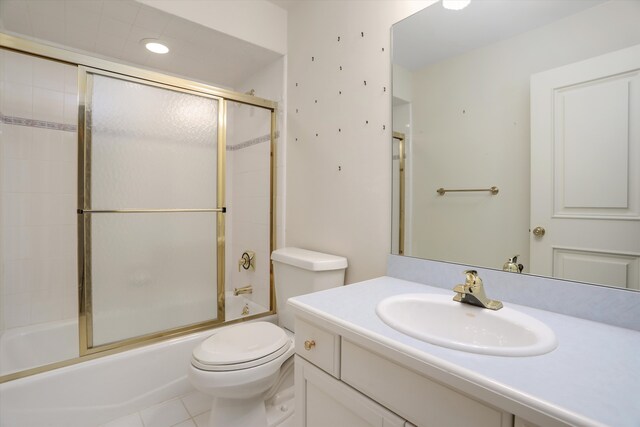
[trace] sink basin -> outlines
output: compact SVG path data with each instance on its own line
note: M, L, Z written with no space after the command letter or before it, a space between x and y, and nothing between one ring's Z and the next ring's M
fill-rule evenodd
M542 322L530 316L507 307L495 311L453 301L452 296L435 294L405 294L387 298L380 302L376 308L377 315L389 326L411 337L433 344L458 350L489 355L510 356L534 356L549 352L556 348L557 342L554 332Z

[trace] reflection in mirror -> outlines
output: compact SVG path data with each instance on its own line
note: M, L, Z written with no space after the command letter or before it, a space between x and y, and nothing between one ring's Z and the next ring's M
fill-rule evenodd
M440 1L392 26L393 99L394 131L405 134L405 197L401 198L398 149L394 150L392 253L418 257L500 269L514 255L527 273L640 290L640 24L640 0L522 0L472 0L468 7L459 11L445 10ZM496 195L489 191L437 192L440 187L449 190L489 189L494 186L500 189ZM404 234L400 236L400 201L405 203Z
M398 132L393 132L393 143L392 150L393 158L392 179L395 185L393 194L392 229L393 252L403 256L404 253L404 240L405 234L404 230L405 218L405 158L405 134Z

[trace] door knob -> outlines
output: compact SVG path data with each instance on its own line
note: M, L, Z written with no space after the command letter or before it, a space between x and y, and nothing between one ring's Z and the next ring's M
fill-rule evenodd
M543 227L538 226L534 228L532 232L536 237L540 237L544 236L546 231Z

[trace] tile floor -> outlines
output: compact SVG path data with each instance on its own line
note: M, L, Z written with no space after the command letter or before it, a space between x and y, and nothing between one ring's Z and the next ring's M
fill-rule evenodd
M209 418L212 401L210 397L198 391L193 391L181 397L169 400L109 422L99 427L207 427ZM294 395L293 384L288 384L285 388L266 402L267 417L269 426L286 427L293 427Z
M141 411L115 420L101 426L102 427L207 427L212 400L206 395L197 391L195 391L186 395L152 406Z

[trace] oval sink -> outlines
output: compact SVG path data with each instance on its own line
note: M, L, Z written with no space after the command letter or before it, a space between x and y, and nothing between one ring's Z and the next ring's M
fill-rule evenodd
M376 313L387 325L405 334L429 343L458 350L489 355L510 356L532 356L547 353L556 348L557 342L554 332L542 322L525 314L506 307L495 311L453 301L452 296L433 294L404 294L383 299L376 307Z

